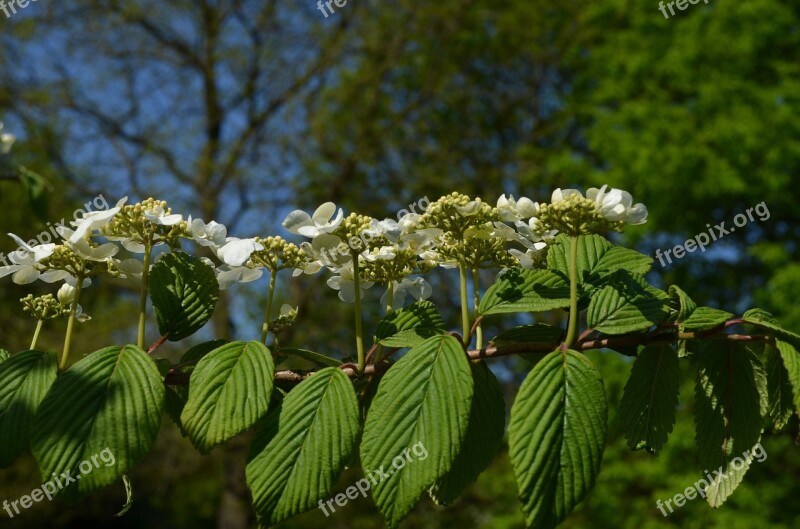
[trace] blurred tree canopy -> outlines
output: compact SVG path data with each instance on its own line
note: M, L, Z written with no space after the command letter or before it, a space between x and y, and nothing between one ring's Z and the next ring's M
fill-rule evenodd
M0 38L0 120L19 137L13 156L51 182L45 209L29 207L26 192L14 181L0 181L3 231L31 237L100 192L111 202L122 196L163 198L185 213L222 222L238 237L275 233L288 209L310 209L327 200L376 216L391 216L413 201L457 190L491 199L505 192L541 199L556 187L613 185L629 191L651 211L648 223L624 235L646 253L667 249L764 201L770 218L752 223L708 247L653 271L663 282L684 284L699 303L735 307L756 304L775 314L787 328L800 329L800 262L797 177L800 166L800 3L777 0L700 3L665 20L655 2L478 0L351 2L325 19L313 2L218 0L161 2L64 0L36 3L3 22ZM765 444L770 459L757 467L727 505L716 512L697 502L663 521L654 502L682 489L696 473L690 412L684 414L660 457L627 452L622 441L607 449L600 484L565 526L704 527L798 526L800 515L789 501L798 491L797 422ZM110 519L122 497L117 489L84 501L86 516L99 526L244 527L251 525L242 477L244 450L237 442L207 458L180 453L180 433L168 429L134 483L138 501L125 519ZM503 455L456 506L446 511L422 503L406 527L522 527L507 457ZM80 348L127 338L119 325L131 300L94 288L86 304L108 307L80 333ZM294 283L279 295L300 307L306 321L343 321L351 316L314 277ZM30 333L16 317L22 290L5 283L0 292L0 334L23 349ZM377 516L365 500L326 520L315 512L285 526L375 527ZM87 521L60 505L29 512L11 524L71 526ZM252 309L241 301L221 307L212 332L228 337L248 323ZM346 352L347 331L320 327L300 340ZM598 355L613 403L630 365ZM28 490L39 481L32 463L29 468L3 471L1 480ZM520 379L528 365L504 362L505 379ZM48 347L58 347L56 330L42 338ZM11 239L0 241L0 252L13 251ZM691 406L691 393L683 392L682 406Z

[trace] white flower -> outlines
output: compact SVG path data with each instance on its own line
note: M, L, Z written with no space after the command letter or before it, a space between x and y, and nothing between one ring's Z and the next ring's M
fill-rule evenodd
M253 252L263 250L263 245L257 242L255 238L241 239L234 237L229 237L223 246L218 249L217 256L224 263L232 267L238 267L244 265L250 257Z
M83 239L86 239L94 230L99 229L107 225L120 210L127 200L126 196L118 201L114 207L107 210L97 211L93 211L85 213L82 218L71 223L75 229L69 236L69 242L74 244ZM62 230L58 230L60 234Z
M380 260L393 260L396 256L396 248L393 246L384 246L382 247L373 249L368 252L364 253L363 256L366 260L370 262L374 262Z
M391 242L397 242L403 232L402 227L395 220L386 218L386 219L379 221L373 218L370 222L370 227L363 231L364 239L370 239L382 236L386 237Z
M404 250L409 249L419 255L435 246L444 232L441 228L424 228L408 233L404 233L401 237L398 243L398 250Z
M57 293L57 298L60 304L64 306L69 306L75 299L77 289L73 286L65 282L60 288Z
M537 248L529 249L524 253L516 249L509 249L509 254L515 257L519 260L521 268L532 269L534 266L534 258L538 257L541 251L546 247L546 243L536 243Z
M75 300L77 289L72 285L66 283L58 290L57 297L61 305L67 307L71 307L71 305ZM91 316L83 312L82 306L79 303L76 307L76 312L75 317L78 322L82 323L91 320Z
M407 213L398 219L398 224L404 234L408 234L414 232L418 224L421 215L417 213Z
M551 203L555 204L562 201L566 200L569 196L576 195L583 196L579 190L575 189L564 189L558 188L552 192Z
M78 322L83 323L87 321L91 320L91 316L83 312L82 306L79 303L76 308L76 313L75 317Z
M463 216L466 217L474 215L479 211L480 206L480 202L477 200L472 200L463 206L456 206L456 210Z
M49 283L59 281L70 275L66 272L58 270L47 271L43 273L39 271L36 265L41 261L52 255L56 245L51 243L31 246L14 234L7 234L19 244L19 249L9 254L8 259L13 264L0 267L0 278L12 274L12 281L17 284L30 284L39 279Z
M60 225L57 229L58 234L65 240L65 245L76 253L78 256L87 261L104 261L114 256L119 251L119 247L112 243L105 243L98 246L92 246L89 242L88 237L84 238L76 238L73 231Z
M633 199L629 192L614 188L606 192L608 185L604 185L599 189L590 187L587 191L587 198L594 201L598 212L609 221L622 221L634 225L641 224L647 221L648 212L644 204L640 203L633 205Z
M245 283L257 280L263 275L263 269L259 268L255 269L243 266L233 266L223 265L215 270L220 289L224 290L233 284L238 283Z
M187 221L189 232L195 242L200 245L206 247L214 246L219 247L225 244L227 235L227 228L222 224L212 221L207 224L201 219L194 219L190 216Z
M126 259L116 262L116 268L122 273L125 278L141 279L143 272L144 266L143 262L137 259Z
M557 230L552 230L541 236L537 235L536 231L536 227L540 220L533 216L527 223L523 221L517 221L515 225L521 237L517 241L521 243L528 249L537 251L542 249L547 245L540 241L544 238L554 237L557 233Z
M297 312L299 308L300 307L292 307L291 305L287 304L282 304L279 314L281 316L291 316L294 312L295 316Z
M182 221L182 216L179 214L173 214L167 215L166 210L160 205L156 206L143 212L144 217L153 224L167 226L174 226Z
M429 298L432 293L432 288L430 284L421 277L406 277L400 282L392 281L392 288L393 290L392 309L397 310L405 305L405 301L408 295L412 296L415 300L424 300ZM388 288L381 298L381 305L386 306L388 302Z
M8 154L10 151L12 146L16 139L15 135L8 133L2 133L0 136L0 154ZM4 130L3 129L3 124L4 123L0 122L0 131Z
M539 205L528 198L522 197L518 200L514 199L513 195L509 195L508 199L504 193L497 201L497 208L502 221L512 222L537 215L539 211Z
M310 238L314 238L322 234L331 233L337 229L343 219L343 211L340 207L337 214L336 209L336 205L331 202L326 202L317 208L312 216L301 210L295 210L288 214L282 224L287 231Z
M296 270L293 275L298 275L301 273L312 274L317 272L323 267L338 267L352 261L352 256L349 247L337 236L330 234L321 234L310 241L312 242L303 242L300 247L312 260L304 269L299 272Z
M328 279L327 283L329 287L339 291L338 297L343 301L347 303L353 303L355 300L355 288L353 264L350 262L338 269L339 275L335 275ZM360 288L359 299L363 297L364 292L372 286L372 282L360 280L359 284Z

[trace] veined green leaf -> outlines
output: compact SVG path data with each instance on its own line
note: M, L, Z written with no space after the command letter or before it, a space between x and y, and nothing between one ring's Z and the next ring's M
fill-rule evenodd
M629 448L633 450L644 449L656 455L666 442L668 436L674 426L676 410L678 403L679 381L679 369L677 353L667 344L646 346L638 355L633 365L630 376L625 386L620 408L620 420L625 426L625 434Z
M49 480L51 475L70 472L73 477L80 475L80 480L64 489L67 495L74 496L84 494L114 482L127 472L148 452L160 428L164 404L164 385L155 363L144 351L133 345L122 347L110 347L99 350L81 359L58 377L39 407L32 433L32 449L44 479ZM93 463L91 470L85 473L87 460ZM101 462L97 456L102 453L104 458Z
M668 290L668 294L670 295L670 307L674 312L674 321L682 322L689 318L697 307L696 303L679 287L675 285L671 285ZM673 321L672 317L669 321Z
M56 354L38 351L25 351L17 354L0 364L0 467L7 467L23 452L29 448L30 432L38 407L56 378L57 370L57 359Z
M251 449L246 470L247 481L260 522L267 525L274 525L297 514L316 507L330 496L337 478L355 450L359 431L359 409L354 389L348 377L339 368L329 367L321 370L299 384L267 415Z
M562 521L585 496L592 487L599 472L607 433L607 408L605 392L599 373L584 355L571 350L553 352L535 366L523 383L512 408L509 429L509 448L527 526L539 529L552 529Z
M457 499L461 494L488 466L501 447L504 435L506 407L502 389L496 378L484 361L470 365L473 375L474 389L468 428L460 450L449 471L437 481L430 490L431 497L437 504L448 505Z
M645 330L666 318L667 314L666 304L667 300L666 294L647 285L641 276L634 276L624 271L617 271L607 284L592 295L587 314L587 325L603 333L612 335L623 334Z
M742 317L746 322L754 325L774 331L776 335L785 340L793 342L796 347L800 347L800 334L792 332L786 329L769 313L761 309L749 309Z
M4 349L0 349L0 363L4 362L6 360L11 356L10 352Z
M379 322L376 333L376 341L388 347L411 347L423 342L428 338L446 332L446 327L442 318L434 304L428 301L423 300L393 312Z
M392 366L383 378L367 415L361 447L361 461L367 475L373 470L385 469L391 476L373 486L373 498L384 516L389 527L394 528L411 510L423 493L439 479L452 469L468 428L473 392L473 382L469 363L460 342L452 336L444 335L430 338L412 349ZM419 444L426 449L428 455L424 461L410 461L395 465L395 460L404 459L403 452Z
M186 365L195 364L208 354L213 351L223 346L229 342L223 339L219 339L197 344L184 353L179 362L179 365Z
M479 312L485 315L489 314L545 311L567 307L569 303L569 286L563 277L549 270L506 269L497 280L485 293L479 304Z
M653 260L648 256L627 248L615 245L600 235L579 235L578 242L577 274L579 286L584 293L588 295L595 289L603 286L606 277L618 270L625 270L637 274L646 274L651 268ZM548 251L547 262L549 268L560 272L564 277L568 277L569 267L570 237L562 234L557 237L555 242Z
M561 340L565 333L563 329L542 323L537 323L530 325L518 326L501 332L491 340L491 343L496 346L510 345L522 343L550 343L555 347Z
M318 353L309 350L294 348L281 348L280 353L300 358L322 367L336 367L342 364L340 360Z
M790 383L793 389L794 401L795 410L800 410L800 354L793 344L776 338L776 346L779 352Z
M158 263L153 266L150 277L150 293L161 336L167 336L170 341L178 341L191 335L204 326L212 315L219 297L219 287L213 268L205 264L199 259L182 252L174 252L162 256Z
M734 314L725 311L708 307L697 307L686 320L680 322L680 328L685 331L699 331L711 329L720 325L733 318Z
M734 460L753 448L759 442L763 428L763 419L767 413L766 380L759 358L751 346L727 340L713 340L708 342L697 357L700 369L696 390L696 437L702 469L719 470L730 477L726 479L716 479L706 490L706 499L712 507L719 507L735 489L749 466L749 462L740 466Z
M795 411L794 391L788 370L784 363L782 352L777 346L766 344L766 350L765 369L766 373L768 393L768 415L775 428L779 430L784 427ZM800 359L797 358L798 354L788 343L782 341L784 351L789 360L789 364L793 369L793 376L796 387L800 388ZM800 390L796 393L800 396Z
M231 438L251 426L267 412L273 386L274 366L270 351L263 343L256 341L246 342L239 341L226 344L209 353L200 360L191 375L188 400L181 415L181 423L196 447L203 452L208 452L215 446Z

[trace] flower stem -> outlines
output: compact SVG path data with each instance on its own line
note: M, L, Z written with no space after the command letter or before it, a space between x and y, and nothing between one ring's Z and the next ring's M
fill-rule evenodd
M39 319L29 348L31 350L35 350L36 345L42 328L43 327L44 319ZM46 313L46 310L43 314L43 317Z
M268 296L262 328L261 341L265 344L267 343L271 313L271 309L275 290L277 271L270 271L270 279Z
M480 302L479 270L476 268L472 270L472 275L474 294L473 316L477 321L478 315L478 309ZM481 349L483 340L482 323L479 322L476 328L476 348Z
M468 345L470 336L470 322L468 301L467 292L467 279L465 266L463 264L459 264L460 284L460 296L462 320L463 340L465 345Z
M83 270L81 273L76 276L76 289L75 296L70 308L70 313L68 319L64 345L59 363L59 369L61 370L66 369L70 351L72 335L76 318L77 309L82 291L84 278L83 275Z
M354 300L356 344L358 359L358 370L359 374L363 374L366 362L363 341L361 305L360 271L359 268L359 257L357 253L353 252L354 294Z
M392 314L393 310L394 289L393 287L394 281L390 280L387 289L387 304L385 310L386 310L386 315Z
M146 242L145 247L143 263L142 281L140 299L140 309L137 342L139 348L144 349L145 345L146 318L147 300L150 264L152 251L152 245Z
M568 328L567 336L564 345L568 348L572 346L577 336L578 318L578 297L577 268L578 236L570 236L570 252L569 269L570 291L570 304Z

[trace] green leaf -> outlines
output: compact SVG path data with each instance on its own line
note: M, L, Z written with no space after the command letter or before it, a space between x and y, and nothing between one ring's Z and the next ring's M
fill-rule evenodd
M181 423L195 446L202 452L208 452L215 446L233 437L251 426L267 412L273 386L274 366L270 350L260 341L235 341L222 346L209 353L200 360L191 375L188 400L181 415Z
M537 323L530 325L518 326L501 332L490 341L494 346L501 346L512 345L522 343L550 343L555 347L561 340L565 333L563 329L542 323Z
M365 472L384 469L392 476L379 482L373 488L374 501L384 516L389 527L394 528L409 513L423 493L450 470L463 442L469 422L473 392L473 382L469 363L460 342L452 336L445 335L430 338L412 349L392 366L383 378L367 415L361 447L361 461ZM418 445L424 447L429 454L424 461L413 461L395 466L395 461L403 458L404 451Z
M749 462L740 468L732 461L750 450L759 442L763 427L763 418L767 413L766 380L759 358L751 346L728 340L710 340L697 357L700 367L696 390L696 437L701 467L710 471L718 469L726 475L731 474L728 479L715 478L706 491L706 499L712 507L719 507L735 489L749 466Z
M489 465L501 447L504 435L506 407L502 389L495 376L484 361L470 365L473 377L474 388L468 428L460 450L448 473L439 479L430 490L431 497L437 504L448 505L457 499L463 492Z
M446 327L441 316L433 303L423 300L393 312L379 322L376 333L376 340L383 345L390 347L412 347L435 335L446 333Z
M496 282L485 293L479 304L479 313L485 315L502 313L531 312L546 311L569 306L569 285L563 277L549 270L505 269L499 276Z
M162 256L158 263L153 266L150 277L150 293L161 336L167 336L170 341L178 341L191 335L204 326L211 316L219 297L219 288L213 268L205 264L199 259L182 252L174 252Z
M674 321L682 322L689 318L697 307L696 303L679 287L675 285L671 285L668 290L668 293L670 297L670 306L674 311Z
M620 420L625 426L625 434L630 450L645 449L654 456L663 447L674 425L679 391L679 367L677 354L668 344L648 345L640 352L633 365L630 376L625 386L620 408Z
M585 496L593 486L600 469L607 431L607 409L606 398L600 374L584 355L568 349L551 353L533 368L521 386L512 408L509 429L509 453L518 485L527 526L539 529L552 529L564 519Z
M578 236L578 254L577 261L578 283L584 293L589 294L595 289L603 285L606 277L618 270L626 270L632 273L644 275L650 270L653 262L650 257L630 249L615 245L602 236L594 234ZM563 234L558 236L555 243L550 247L547 257L548 268L560 271L564 276L568 278L569 264L570 238Z
M189 390L188 384L179 386L165 386L165 411L170 418L181 431L181 435L185 437L188 435L183 426L181 420L181 415L188 400Z
M246 469L247 481L260 522L266 525L275 525L297 514L318 506L320 500L324 501L329 497L339 475L355 449L359 431L359 409L354 389L348 377L338 368L330 367L321 370L299 384L267 415L252 447Z
M195 364L211 352L223 346L229 342L223 339L219 339L198 344L190 348L181 358L178 365L185 366Z
M81 359L58 377L39 407L32 433L32 448L45 481L54 473L71 472L72 476L80 474L87 460L93 462L92 470L82 474L80 480L64 489L68 495L78 496L114 482L127 472L147 453L155 439L161 423L164 404L164 386L155 363L144 351L133 345L122 347L106 347ZM104 456L103 461L98 461L98 455Z
M503 331L490 341L491 345L498 347L505 347L514 346L519 344L534 343L550 344L552 346L545 351L533 353L529 351L521 350L518 353L519 357L529 363L529 368L534 365L555 348L561 341L565 334L564 329L541 323L536 323L531 325L525 325L516 327Z
M57 358L55 354L38 351L26 351L17 354L0 364L0 468L7 467L22 453L29 448L30 432L38 407L56 378L57 372Z
M787 373L788 379L793 389L794 399L794 405L796 410L800 410L800 354L792 343L786 342L776 338L776 346L779 352Z
M764 328L772 330L777 335L786 340L791 341L800 347L800 334L789 331L782 327L780 323L769 313L761 309L749 309L741 318L746 322Z
M332 358L326 355L303 349L293 348L281 348L280 350L281 354L285 354L291 356L295 356L303 359L322 367L339 367L342 363L340 360Z
M645 330L660 322L667 316L666 307L666 294L651 287L645 282L641 276L634 276L624 271L620 271L615 273L606 286L595 292L591 299L587 314L587 325L595 330L612 335L623 334Z
M784 363L782 352L778 347L767 343L765 365L768 393L768 415L775 428L779 430L785 426L795 410L794 394L800 395L800 391L794 392L789 373ZM784 350L789 360L789 364L793 369L793 377L796 388L800 389L800 361L797 357L798 353L792 346L782 341ZM796 399L800 402L800 398Z
M734 314L725 311L708 307L697 307L686 320L679 325L682 331L697 331L708 330L718 326L733 318Z
M10 352L4 349L0 349L0 363L4 362L6 360L11 356Z

